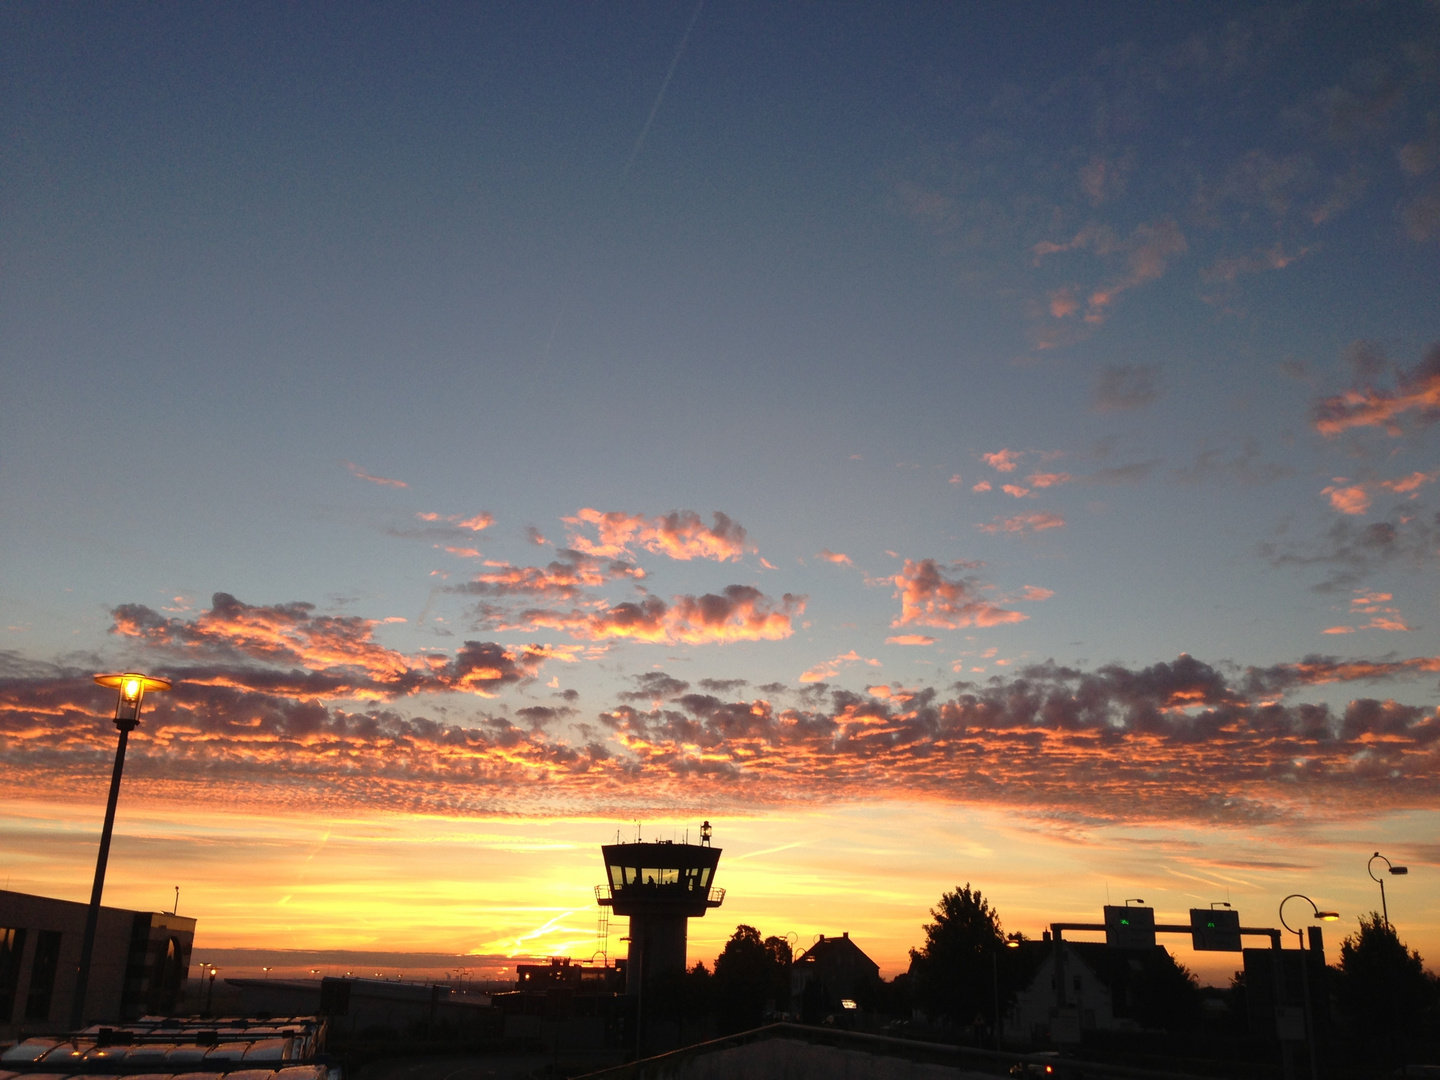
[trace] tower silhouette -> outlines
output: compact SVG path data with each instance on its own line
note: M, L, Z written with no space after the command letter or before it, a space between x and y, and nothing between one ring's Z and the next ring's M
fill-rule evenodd
M650 980L665 972L681 973L685 969L688 921L722 905L725 890L711 887L722 850L711 846L711 826L707 820L702 826L700 844L678 843L671 841L619 843L601 846L609 883L595 887L597 903L629 918L630 928L625 993L639 995Z

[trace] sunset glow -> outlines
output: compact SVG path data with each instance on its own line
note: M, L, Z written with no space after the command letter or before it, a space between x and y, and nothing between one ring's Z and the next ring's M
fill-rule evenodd
M600 846L618 835L679 839L712 821L726 903L690 926L690 959L711 961L739 922L800 942L848 930L890 978L903 970L941 891L971 882L994 901L1006 928L1037 937L1052 920L1092 921L1111 897L1144 896L1166 917L1222 900L1267 927L1290 892L1340 912L1328 949L1380 902L1365 860L1380 848L1411 869L1386 895L1391 918L1433 969L1440 958L1440 224L1440 12L1401 0L1383 10L1144 7L696 8L493 5L356 11L27 6L1 11L7 131L0 448L0 872L10 889L83 900L89 892L126 679L153 675L128 746L105 903L195 916L197 949L424 954L426 971L502 973L527 956L618 954L623 919L597 939ZM1223 985L1239 962L1173 941L1178 958Z

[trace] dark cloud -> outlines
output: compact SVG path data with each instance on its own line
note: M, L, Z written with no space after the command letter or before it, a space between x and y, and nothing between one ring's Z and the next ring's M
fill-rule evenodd
M1240 483L1249 486L1268 484L1292 475L1294 470L1288 466L1261 461L1258 443L1252 439L1246 440L1238 454L1216 449L1202 451L1192 464L1172 470L1171 475L1176 481L1183 483L1196 483L1212 481Z
M1158 398L1158 368L1153 365L1111 365L1103 371L1097 383L1093 400L1094 410L1101 412L1131 411L1144 407Z
M1403 434L1408 421L1423 428L1440 419L1440 343L1431 344L1420 361L1408 369L1388 364L1373 344L1363 343L1350 349L1350 357L1357 376L1356 384L1338 394L1318 399L1311 408L1312 420L1317 431L1328 437L1353 429L1372 427L1380 428L1393 437ZM1381 373L1388 367L1393 376L1394 388L1381 387Z
M796 708L689 692L656 709L618 703L598 717L606 736L575 744L545 734L546 726L571 712L536 706L517 711L529 730L490 715L468 725L445 724L383 708L361 711L226 685L179 681L170 695L158 695L131 745L133 782L147 793L325 807L344 797L371 806L442 812L565 812L650 807L734 807L890 797L1001 804L1031 813L1099 821L1259 821L1298 816L1336 816L1433 805L1440 792L1440 716L1433 710L1377 698L1356 698L1338 713L1325 703L1283 701L1283 691L1331 681L1440 673L1440 658L1358 665L1321 658L1228 676L1217 667L1183 656L1139 669L1110 664L1091 671L1046 662L1007 677L876 697L815 686ZM102 722L109 696L78 674L0 678L0 760L12 774L30 776L36 789L66 790L76 777L102 775L113 743Z
M644 701L670 699L689 690L690 683L672 677L661 671L644 672L634 678L639 690L629 692L622 692L617 695L618 699L624 701Z
M121 605L112 610L112 632L168 661L165 671L187 681L232 686L271 694L332 699L392 699L424 692L454 691L491 695L495 690L534 676L549 652L539 645L513 651L492 642L466 641L451 658L435 652L412 658L378 643L373 636L378 622L357 617L316 615L314 605L305 602L271 605L249 605L226 593L215 593L211 608L190 619L168 617L140 604Z
M600 587L616 580L644 578L644 571L633 564L616 559L599 558L571 549L561 549L554 560L544 567L525 567L508 565L489 566L469 581L446 587L444 591L458 594L500 598L514 596L574 600L588 596L587 590Z
M1379 569L1398 563L1421 567L1434 562L1440 541L1440 513L1422 516L1396 511L1388 520L1365 523L1348 516L1336 520L1318 536L1307 540L1281 540L1261 543L1259 553L1275 567L1318 568L1326 572L1326 577L1312 588L1321 593L1343 592L1354 588Z
M699 681L698 685L702 688L713 693L731 694L749 684L746 679L716 679L704 678Z

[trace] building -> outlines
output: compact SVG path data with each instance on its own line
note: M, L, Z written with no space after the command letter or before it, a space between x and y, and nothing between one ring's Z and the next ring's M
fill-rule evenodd
M626 994L641 995L646 984L659 976L685 972L689 918L700 917L723 902L725 890L712 887L721 851L711 846L711 827L708 821L702 825L700 844L676 843L672 841L621 843L601 846L609 883L595 887L597 903L629 918L630 940L626 970Z
M878 965L857 946L846 931L839 937L821 935L810 949L793 961L791 968L791 1012L807 1023L820 1023L825 1017L845 1010L870 1007L882 984Z
M1047 941L1022 943L1015 951L1015 967L1033 972L1026 986L1018 992L1013 1005L1003 1020L1006 1041L1029 1042L1079 1043L1086 1032L1135 1032L1155 1028L1166 988L1171 985L1179 970L1169 952L1159 944L1140 949L1116 947L1098 942Z
M0 890L0 1039L23 1030L30 1034L68 1029L88 904ZM99 915L84 1012L86 1020L115 1023L173 1011L187 976L196 920L167 913L141 912L102 906Z

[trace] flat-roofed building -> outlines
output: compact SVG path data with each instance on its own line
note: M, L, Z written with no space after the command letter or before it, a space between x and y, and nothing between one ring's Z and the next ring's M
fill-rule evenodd
M69 1024L88 904L0 889L0 1039L18 1032L37 1033L65 1030ZM101 906L84 1013L87 1022L122 1022L174 1010L187 975L196 920L165 913L141 912Z

